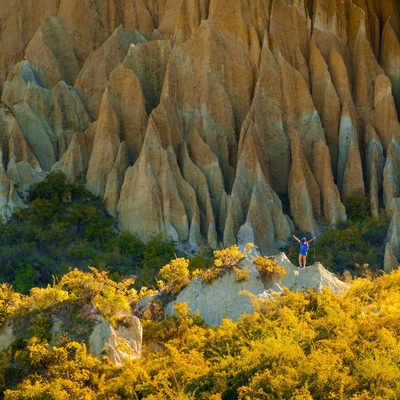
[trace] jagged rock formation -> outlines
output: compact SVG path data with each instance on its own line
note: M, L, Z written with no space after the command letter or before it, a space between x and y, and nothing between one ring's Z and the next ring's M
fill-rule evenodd
M17 338L14 333L13 326L11 323L6 323L2 328L0 332L0 350L1 352L5 350L11 346L15 341Z
M141 356L142 344L142 327L138 318L132 315L124 317L124 320L116 326L112 326L109 321L102 317L94 306L84 306L82 309L81 318L78 323L70 314L74 311L69 310L69 313L59 313L57 317L53 314L50 332L51 340L50 345L57 345L59 341L68 336L70 340L75 340L81 342L85 342L89 354L100 359L106 356L114 365L119 366L126 360L137 358ZM34 324L34 312L33 315L26 315L21 319L10 319L3 324L0 329L0 351L5 350L11 346L18 340L25 340L29 335L29 329L30 325Z
M103 0L50 0L45 3L4 0L0 10L0 135L1 167L0 206L3 217L14 207L21 204L21 192L51 169L62 169L71 181L84 179L92 192L102 197L110 213L119 218L120 227L136 233L144 240L158 233L194 248L205 242L214 247L221 241L226 245L252 238L261 251L271 253L287 242L294 228L317 236L325 222L334 225L346 220L345 200L368 195L371 206L371 215L377 216L382 206L391 217L400 203L400 124L400 3L396 0L300 0L294 1L272 0L150 0L114 2Z
M285 268L286 272L281 279L262 279L258 271L249 258L242 259L238 268L250 270L249 276L243 281L239 281L235 272L231 271L209 283L204 282L201 277L196 278L185 288L179 293L175 301L167 305L166 314L173 314L173 304L178 303L187 303L191 313L199 313L208 325L219 325L225 317L233 321L238 320L242 314L251 313L255 310L251 297L252 295L259 299L272 298L273 294L282 294L285 288L294 291L303 291L309 288L316 288L320 293L325 287L330 287L333 292L338 293L346 288L346 284L338 279L318 262L301 270L293 265L283 252L270 258L276 259L277 264Z
M384 270L389 273L395 269L397 269L400 264L400 220L399 209L397 208L393 214L385 241L386 245L385 247L384 266Z
M142 327L138 318L133 316L132 316L130 322L123 325L119 325L116 329L107 321L100 322L95 325L88 341L88 353L101 359L105 354L114 365L118 366L122 365L124 361L131 359L141 357L142 339Z

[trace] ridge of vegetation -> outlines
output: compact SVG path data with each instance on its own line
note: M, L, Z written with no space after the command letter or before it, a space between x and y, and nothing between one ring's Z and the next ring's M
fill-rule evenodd
M189 314L187 304L175 305L176 314L157 321L143 316L144 341L148 348L155 343L162 350L155 353L145 350L143 358L127 361L122 367L116 367L105 360L99 360L87 354L85 343L64 337L64 342L51 346L43 318L46 310L57 308L74 298L84 301L90 296L108 313L110 304L114 313L124 310L133 295L124 283L117 288L104 274L93 270L89 272L69 272L61 282L44 289L33 290L29 296L18 294L8 285L0 285L0 313L7 318L29 312L29 304L36 306L36 321L26 342L18 342L0 354L0 389L5 400L50 399L58 400L73 399L114 400L137 399L159 400L190 399L236 400L261 399L323 400L327 399L378 400L398 399L400 395L400 270L374 279L358 278L350 284L348 290L337 296L328 289L321 293L311 290L301 293L288 292L272 300L253 300L257 310L236 323L225 319L220 327L208 327L198 314ZM90 281L94 276L98 283L89 293L82 289L81 283Z
M49 174L45 180L37 184L28 195L27 207L15 209L9 221L0 223L0 282L11 283L15 291L27 294L32 287L46 287L55 278L60 278L73 267L87 272L89 266L108 272L110 278L117 282L132 275L136 276L135 287L138 291L142 287L157 287L157 277L161 269L173 258L176 251L173 242L154 237L145 244L138 236L128 232L118 232L115 221L106 211L100 200L87 191L82 185L66 183L66 176L60 172L54 172ZM384 239L388 228L388 219L384 216L375 219L368 216L367 199L352 199L345 205L348 212L348 222L340 227L326 229L310 250L309 258L310 262L320 261L326 268L340 276L346 275L361 276L367 272L378 274L383 268ZM189 258L188 270L212 279L220 273L217 265L210 269L214 262L213 252L205 247L201 253ZM283 249L296 266L297 249L292 251L293 244Z
M16 209L9 220L0 224L0 282L10 283L16 291L27 294L32 287L46 287L55 277L60 278L73 267L87 272L89 266L108 271L110 277L116 281L132 275L137 276L135 287L155 286L157 272L175 255L174 243L155 237L146 244L137 236L128 232L118 232L112 217L108 215L100 200L87 191L82 185L68 184L63 173L58 172L49 174L45 180L37 184L28 196L28 203L26 207Z

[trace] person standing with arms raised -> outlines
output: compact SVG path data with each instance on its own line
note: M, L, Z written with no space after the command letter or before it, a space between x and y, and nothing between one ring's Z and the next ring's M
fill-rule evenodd
M314 237L307 241L305 237L304 238L303 236L301 240L294 235L293 234L293 238L300 244L299 261L299 268L304 268L306 267L306 263L307 255L309 249L309 245L314 239L315 241L315 237Z

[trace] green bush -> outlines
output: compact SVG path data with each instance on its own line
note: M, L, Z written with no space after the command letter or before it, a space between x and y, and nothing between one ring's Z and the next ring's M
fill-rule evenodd
M346 209L347 216L349 221L353 223L362 222L365 220L370 218L370 203L369 198L365 197L360 198L351 198L344 201L344 205Z
M331 271L341 274L346 270L350 271L353 275L360 276L359 271L356 266L361 265L368 264L371 271L378 273L383 270L384 248L383 244L388 228L388 220L386 216L375 219L370 217L360 222L354 223L343 229L335 229L331 228L325 231L315 244L316 248L316 259Z
M102 205L100 200L88 192L83 186L66 183L63 173L50 173L45 180L36 185L29 196L30 202L26 207L17 209L7 223L0 223L0 280L12 284L16 290L26 294L35 286L45 287L52 281L53 276L60 277L72 266L87 271L89 265L110 271L110 276L118 281L134 274L139 277L135 285L139 290L142 285L156 287L156 277L161 267L170 261L174 254L174 243L153 237L146 245L136 236L127 232L119 233L115 227L115 222Z

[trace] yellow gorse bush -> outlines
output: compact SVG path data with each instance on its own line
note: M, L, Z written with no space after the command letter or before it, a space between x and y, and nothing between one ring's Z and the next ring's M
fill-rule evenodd
M158 344L157 352L146 351L140 359L130 360L118 368L87 355L85 344L69 341L63 346L52 346L44 339L33 337L0 354L0 385L5 400L46 399L153 399L235 399L239 400L260 399L322 400L331 399L354 400L398 400L400 396L400 270L375 279L358 279L351 283L345 292L337 295L327 288L319 294L315 289L301 293L287 291L273 300L260 300L255 312L244 315L236 322L225 319L220 326L207 326L199 315L191 314L188 304L175 304L175 315L144 323L144 341L146 345L151 342ZM109 283L104 275L100 274L94 288L89 294L91 299L118 291L124 300L116 303L122 305L130 299L127 290ZM93 278L76 274L68 278L73 281L61 288L69 293L69 298L89 295L84 289ZM57 295L33 291L26 303L37 297L41 301L68 301ZM45 309L41 307L30 312L38 312L38 325ZM1 298L13 299L9 286ZM179 278L166 268L168 277ZM14 312L9 308L8 316ZM22 312L20 306L15 312Z
M252 260L260 274L264 274L269 278L273 278L278 279L285 275L286 273L286 269L282 266L278 265L276 260L263 256L260 256Z
M214 264L217 267L221 267L232 268L238 265L245 255L242 251L240 251L237 245L233 245L233 246L219 250L214 250L214 255L215 259Z
M189 273L189 260L182 258L176 258L162 268L161 267L160 273L161 277L167 281L167 286L160 280L158 284L160 288L167 292L172 293L177 293L185 286L190 282Z
M244 251L241 251L237 245L233 245L228 248L224 248L220 250L214 250L214 267L208 270L201 275L204 281L208 283L215 279L219 277L225 272L230 270L234 270L237 277L237 281L244 281L249 275L250 271L244 268L239 268L240 263L249 253L251 249L254 245L250 243L245 247Z

